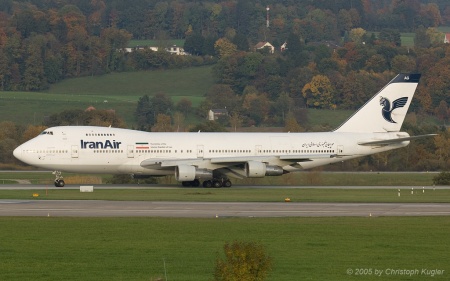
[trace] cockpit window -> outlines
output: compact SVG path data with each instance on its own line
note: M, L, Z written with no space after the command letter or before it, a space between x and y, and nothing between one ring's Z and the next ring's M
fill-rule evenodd
M44 131L40 134L43 135L47 135L45 134L49 135L53 135L53 132L51 131Z

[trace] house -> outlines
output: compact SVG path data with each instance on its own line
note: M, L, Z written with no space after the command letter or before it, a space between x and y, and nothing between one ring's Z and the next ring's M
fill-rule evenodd
M271 53L273 54L274 53L274 49L275 49L273 45L268 42L260 42L255 45L255 50L261 50L265 48L268 48L270 52Z
M212 121L216 120L221 116L228 116L228 112L227 109L210 109L208 113L208 120Z
M450 43L450 33L446 33L444 37L444 43L448 43L446 44Z
M167 52L171 53L169 54L182 55L188 55L188 53L186 53L182 47L179 47L175 45L171 46L164 49ZM130 48L125 48L125 52L130 53L134 51L149 49L155 52L157 52L159 48L150 46L146 47L136 46L138 47Z
M280 47L280 51L283 52L287 49L287 42L284 42Z
M164 49L168 52L172 54L181 55L187 55L187 54L182 47L179 47L175 45L172 46Z

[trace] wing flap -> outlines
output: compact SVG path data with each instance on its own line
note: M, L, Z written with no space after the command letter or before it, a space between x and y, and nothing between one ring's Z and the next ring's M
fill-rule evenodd
M368 146L373 146L388 145L402 142L407 141L423 138L428 137L436 136L438 134L428 134L426 135L422 135L409 137L405 137L390 139L382 140L370 141L366 141L358 142L359 145Z

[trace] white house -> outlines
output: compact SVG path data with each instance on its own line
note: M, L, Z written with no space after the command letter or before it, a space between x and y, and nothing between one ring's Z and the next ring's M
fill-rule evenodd
M188 53L186 53L182 47L179 47L175 45L173 45L173 46L163 49L171 54L180 55L188 55ZM160 48L156 47L150 47L152 46L145 47L137 46L139 47L129 48L125 48L125 52L130 53L134 51L149 49L156 52Z
M268 48L270 52L271 53L273 54L274 53L274 49L275 49L273 45L268 42L260 42L255 45L255 50L260 50L266 48Z
M448 43L446 44L450 43L450 33L446 33L444 37L444 43Z
M228 114L228 113L227 109L210 109L208 113L208 120L212 121L216 120L221 116L227 116Z

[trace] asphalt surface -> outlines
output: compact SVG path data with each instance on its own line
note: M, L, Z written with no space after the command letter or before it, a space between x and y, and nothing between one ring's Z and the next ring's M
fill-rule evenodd
M283 189L300 189L305 188L328 189L391 189L395 190L399 189L418 190L446 189L450 189L450 186L267 186L257 185L251 186L247 185L243 186L235 185L230 188L240 188L263 189L272 189L276 188ZM63 187L56 187L52 184L48 185L20 184L0 184L0 190L46 190L44 189L76 190L80 190L80 185L67 185ZM189 187L181 187L181 185L163 185L159 184L145 185L122 185L102 184L100 185L93 185L94 189L176 189L178 188L189 189Z
M36 216L59 217L177 217L210 218L247 217L345 217L351 216L364 217L393 216L450 216L450 204L426 203L292 203L273 203L199 202L163 202L129 201L78 200L0 200L0 216Z

